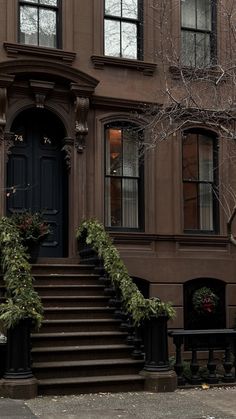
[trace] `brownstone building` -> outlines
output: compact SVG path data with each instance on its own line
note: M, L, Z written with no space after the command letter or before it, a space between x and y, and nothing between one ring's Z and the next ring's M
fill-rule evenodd
M214 188L222 182L227 183L234 175L233 165L227 163L227 170L221 170L226 150L215 125L211 130L205 120L198 118L196 124L192 121L140 158L138 137L147 138L151 133L145 126L146 121L144 109L147 103L162 104L165 96L160 93L166 76L172 86L179 83L176 67L178 59L162 64L160 51L163 47L163 34L166 34L166 50L178 51L185 68L210 66L225 58L227 41L226 20L219 14L225 7L222 1L173 0L165 2L168 15L168 22L162 33L160 24L161 2L153 0L0 0L0 42L0 123L1 127L0 164L0 210L2 215L25 209L42 210L54 231L41 250L41 258L76 258L78 254L75 230L84 218L97 217L111 232L131 275L139 281L149 285L149 295L173 302L178 314L171 327L195 327L189 320L191 309L189 305L193 289L206 285L211 286L221 298L220 319L216 326L231 327L234 323L236 301L235 297L236 277L235 249L227 237L227 221L219 199L215 199Z

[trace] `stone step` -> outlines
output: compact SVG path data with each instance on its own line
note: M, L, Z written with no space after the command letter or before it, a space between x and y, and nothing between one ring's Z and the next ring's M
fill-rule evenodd
M78 361L92 359L107 359L109 353L109 359L119 358L120 359L129 357L134 347L122 344L113 345L105 344L103 345L83 345L64 346L42 347L34 347L32 350L32 358L33 362L63 362L68 360L73 361Z
M99 295L103 296L104 294L104 286L99 284L93 285L95 284L89 285L74 285L69 284L57 285L52 284L48 285L37 285L37 283L34 287L35 289L38 293L40 297L45 296L61 296L65 297L77 295L78 296L94 296Z
M48 395L60 395L75 394L82 393L80 394L103 392L127 392L144 391L144 378L137 374L132 374L128 375L125 375L119 375L88 377L57 378L45 379L40 379L38 383L39 389L39 394Z
M69 346L76 345L74 346L93 345L103 345L106 343L110 345L113 344L121 344L125 342L127 337L127 333L119 331L87 332L78 332L74 333L70 332L50 333L42 333L41 331L37 333L32 333L31 336L33 347L64 346Z
M77 273L76 274L70 273L48 273L50 274L44 273L45 274L40 273L42 274L34 274L34 284L35 286L40 285L67 285L65 284L72 285L85 285L102 284L103 282L99 280L99 275L95 274Z
M62 273L69 274L80 274L84 273L88 274L90 273L94 273L94 265L92 264L82 264L76 263L72 264L66 263L38 263L33 265L32 266L32 273L33 275L38 274L64 274Z
M103 318L111 318L116 308L106 307L93 307L91 310L91 307L63 307L63 309L60 307L44 307L44 315L45 319L50 320L63 318L64 319L90 319L94 318L98 319Z
M69 307L67 306L74 307L99 307L103 306L106 307L108 306L109 298L108 296L80 296L80 295L62 296L46 295L41 297L42 302L44 307Z
M128 334L120 330L121 320L114 317L115 311L114 307L109 307L110 296L104 293L109 284L106 278L100 279L102 272L100 268L95 267L92 260L79 264L75 260L67 264L67 260L60 259L52 261L43 260L32 266L32 271L35 289L40 295L44 309L44 319L40 331L31 334L32 350L32 372L39 381L39 394L70 394L100 391L138 391L144 389L144 380L139 374L144 365L144 360L135 360L131 358L132 347L126 344Z
M32 367L33 373L38 380L42 379L51 378L91 377L100 376L118 375L133 374L138 374L142 369L144 365L144 361L140 360L133 360L130 358L123 358L119 359L117 358L115 359L107 359L74 361L54 362L33 362Z
M98 319L92 318L94 319L71 319L43 320L42 325L40 331L43 333L50 333L61 332L65 331L68 332L99 331L113 331L118 329L121 323L121 319Z

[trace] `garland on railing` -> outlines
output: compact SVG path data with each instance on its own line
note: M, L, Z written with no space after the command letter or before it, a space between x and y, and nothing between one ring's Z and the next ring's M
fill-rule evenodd
M28 256L24 247L22 244L19 232L16 227L15 223L10 218L4 217L0 221L0 246L2 270L3 270L6 289L6 302L1 304L0 305L0 321L4 328L8 329L18 323L20 319L30 318L37 329L41 325L43 308L39 297L33 286L31 272L31 266L28 261L29 256Z
M168 318L173 318L175 315L175 311L171 303L165 303L157 298L145 299L130 277L126 267L121 259L118 251L113 244L109 236L106 232L102 224L96 220L92 219L83 222L77 231L76 235L79 240L85 236L86 244L92 247L97 252L99 257L103 260L105 269L115 287L120 290L122 298L126 311L131 314L134 323L138 325L142 321L153 315L157 317L164 315L168 316Z

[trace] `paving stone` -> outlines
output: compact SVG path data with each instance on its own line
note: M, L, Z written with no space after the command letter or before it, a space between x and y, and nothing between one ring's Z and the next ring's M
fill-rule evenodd
M236 387L226 388L211 388L207 390L196 389L188 390L178 390L174 393L161 393L157 394L144 392L134 393L104 393L55 397L38 397L37 399L26 401L26 405L37 418L52 419L59 419L63 418L72 419L135 419L218 419L231 419L236 418Z
M38 417L31 411L31 410L24 402L24 401L0 398L0 418L3 419L34 419Z
M135 419L225 419L231 419L236 418L236 387L225 387L223 388L211 388L207 390L194 389L190 390L178 390L174 393L167 393L157 394L144 392L134 393L104 393L55 397L39 397L35 399L25 401L4 399L0 399L0 419L33 419L37 418L50 419Z

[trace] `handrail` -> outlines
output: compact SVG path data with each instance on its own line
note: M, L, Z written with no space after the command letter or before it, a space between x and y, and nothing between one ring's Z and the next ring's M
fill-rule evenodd
M207 365L208 375L204 380L211 384L215 384L221 381L227 383L233 383L236 381L235 372L232 371L234 365L231 354L234 353L234 357L235 359L236 345L236 329L218 329L192 330L176 329L174 330L169 330L168 334L171 337L176 348L176 356L174 368L178 377L178 385L181 386L185 385L187 381L195 385L200 384L202 380L199 373L200 367L200 363L198 362L197 355L198 351L207 350L208 352L208 358ZM187 378L184 373L184 365L182 347L183 344L187 344L189 350L191 350L192 354L190 365L191 376ZM214 351L220 349L225 351L224 358L222 365L225 373L220 375L216 373L217 363L214 357Z
M97 252L99 257L103 259L104 267L113 284L120 292L126 311L131 314L134 324L139 325L144 320L153 316L159 317L164 315L172 319L176 313L171 303L166 303L157 298L145 299L130 277L127 269L120 257L119 252L113 244L103 225L96 220L92 219L89 220L85 220L78 229L76 235L79 241L80 240L84 239L87 245L91 246L93 250Z
M228 328L230 329L225 328L227 329L199 329L195 330L185 329L177 329L169 330L169 336L175 337L180 336L184 337L193 336L209 336L207 335L221 337L227 336L231 336L236 338L236 329Z

